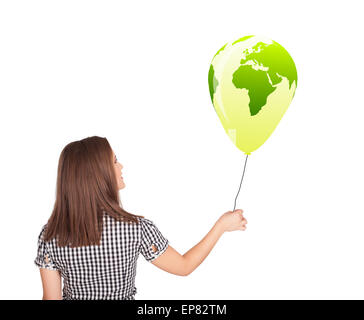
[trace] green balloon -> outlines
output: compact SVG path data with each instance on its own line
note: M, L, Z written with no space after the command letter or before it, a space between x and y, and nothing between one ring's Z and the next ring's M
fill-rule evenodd
M226 132L235 145L242 151L248 154L260 147L270 136L278 124L293 99L297 85L297 72L295 64L288 52L278 43L264 37L251 35L239 39L233 42L226 43L215 55L212 60L208 76L208 80L211 99L215 110Z

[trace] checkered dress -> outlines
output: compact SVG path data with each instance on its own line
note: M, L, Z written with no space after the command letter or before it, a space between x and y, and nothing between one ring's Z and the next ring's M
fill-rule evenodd
M43 242L43 235L47 225L44 225L38 238L38 246L37 255L34 262L38 267L53 270L59 270L63 279L63 290L62 299L67 300L81 300L104 299L135 300L136 289L135 282L137 260L140 252L147 261L151 262L159 256L167 249L169 241L164 237L152 221L145 218L138 218L141 224L129 223L117 220L104 213L103 222L103 230L100 246L93 245L74 248L67 247L57 247L55 238L48 242ZM157 249L155 253L152 247L153 243Z

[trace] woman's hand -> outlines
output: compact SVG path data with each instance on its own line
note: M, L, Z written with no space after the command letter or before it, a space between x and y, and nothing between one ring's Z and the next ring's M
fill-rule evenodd
M239 209L234 210L236 211L229 211L225 213L220 217L216 223L222 228L223 232L228 231L242 230L242 231L246 230L246 227L247 221L243 216L243 210Z

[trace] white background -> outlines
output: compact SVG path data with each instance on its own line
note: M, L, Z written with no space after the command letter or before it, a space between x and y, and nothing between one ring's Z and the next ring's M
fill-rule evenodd
M1 204L1 230L0 299L42 299L42 288L38 268L33 264L40 228L47 222L54 204L57 163L61 151L68 142L95 135L106 137L123 165L123 174L126 187L120 191L124 209L152 220L175 249L183 254L200 241L224 212L232 210L241 177L245 156L228 138L211 104L207 79L211 59L219 48L227 42L251 34L264 35L283 45L295 60L298 73L298 85L294 99L272 136L249 157L237 208L242 208L248 221L248 230L225 233L203 263L187 278L166 273L139 257L136 281L137 299L364 299L363 216L363 81L362 18L359 1L127 1L11 1L0 4Z

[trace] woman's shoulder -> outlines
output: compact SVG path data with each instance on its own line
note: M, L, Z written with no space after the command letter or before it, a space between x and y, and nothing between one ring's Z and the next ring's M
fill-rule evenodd
M138 217L138 221L139 220L141 225L144 226L155 226L155 224L153 220L143 217Z
M44 235L47 227L47 223L45 224L41 227L41 228L38 238L39 240L43 240Z
M153 222L149 219L144 217L137 217L137 219L141 222L146 223L148 223Z

